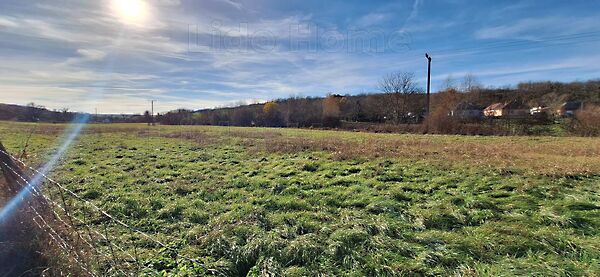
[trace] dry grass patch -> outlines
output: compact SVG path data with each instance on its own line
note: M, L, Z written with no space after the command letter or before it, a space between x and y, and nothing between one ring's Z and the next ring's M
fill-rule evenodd
M525 140L511 141L511 138L492 138L493 141L475 141L471 139L458 137L423 136L419 137L413 136L394 139L386 138L370 138L361 140L343 139L332 137L317 138L303 137L284 137L274 138L263 144L257 144L247 141L244 146L253 147L253 151L264 151L274 153L296 153L302 151L324 151L330 153L336 160L346 160L364 158L393 158L457 163L492 168L513 168L545 174L562 174L566 175L581 174L593 175L600 174L600 141L582 140L577 143L570 143L567 139L533 142Z
M156 135L161 137L173 139L183 139L192 141L202 146L206 146L209 145L214 144L220 141L220 138L214 134L206 132L193 130L195 131L187 131L169 132L157 134L148 133L140 132L139 135L144 136L152 135L156 136Z
M268 131L241 131L235 130L237 131L231 131L227 133L229 136L242 138L261 139L270 139L277 138L282 136L282 132Z

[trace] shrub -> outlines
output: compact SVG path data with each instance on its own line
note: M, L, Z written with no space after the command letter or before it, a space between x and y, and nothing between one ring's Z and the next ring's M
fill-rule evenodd
M575 134L585 136L596 136L600 135L600 106L594 105L588 105L576 113L575 119L571 122L571 131Z

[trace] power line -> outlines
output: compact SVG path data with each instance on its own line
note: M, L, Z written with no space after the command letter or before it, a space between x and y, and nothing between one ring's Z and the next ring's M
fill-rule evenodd
M520 41L498 42L488 43L480 46L453 48L450 47L446 48L431 49L427 52L439 55L438 60L447 60L450 58L474 54L491 53L497 53L507 51L524 51L536 49L554 47L566 45L580 45L586 43L595 42L600 40L600 31L591 32L575 33L566 35L552 36L540 38L535 40ZM417 52L421 52L421 50L409 50L409 52L415 52L414 54L410 54L409 58L404 60L396 64L407 64L419 62L422 58ZM513 49L516 47L523 47L527 45L527 48L519 49ZM552 44L544 44L542 43L556 42Z
M571 41L575 39L586 38L592 38L597 36L597 39L600 39L600 31L596 31L594 32L573 33L571 34L554 36L550 36L537 39L518 41L498 42L488 43L484 45L480 46L471 47L453 48L447 48L443 49L433 50L431 52L438 54L459 52L463 51L472 50L483 50L496 49L509 48L519 46L525 46L529 44L540 43L552 42L566 40L570 40L570 44L577 44Z

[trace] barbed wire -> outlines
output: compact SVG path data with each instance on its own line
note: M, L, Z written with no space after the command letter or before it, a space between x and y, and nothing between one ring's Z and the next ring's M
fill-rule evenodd
M2 162L9 169L17 176L22 180L28 184L28 188L32 193L32 194L37 196L42 197L48 202L52 204L58 208L64 211L70 219L74 219L84 225L90 232L94 232L96 235L100 236L103 240L108 242L114 246L120 251L124 253L137 263L138 263L139 259L130 254L130 253L111 240L107 235L103 234L92 228L86 222L75 216L69 216L65 206L64 207L47 196L39 191L32 185L20 174L13 168L6 163ZM79 237L92 249L98 253L109 259L111 258L108 253L104 253L96 248L96 247L82 236L80 232L77 232ZM60 222L69 228L74 229L78 229L74 224L70 224L60 217L60 216L56 211L52 209L52 211L55 216ZM155 270L148 266L144 266L143 269L148 269ZM124 274L127 275L122 269L116 268Z
M56 229L51 226L44 218L39 211L35 208L36 204L32 203L32 199L25 199L25 196L22 196L23 200L27 200L28 205L27 208L29 208L41 222L40 224L34 217L33 219L34 223L40 227L40 229L47 229L52 233L48 234L50 238L54 240L58 246L64 250L68 253L70 252L74 254L72 258L73 258L78 266L87 273L91 276L97 276L89 270L86 262L82 261L83 259L77 253L77 249L68 243L66 239L61 236ZM9 166L5 162L1 162L23 181L27 184L22 186L33 194L34 193L32 189L33 188L28 181L21 176L15 169Z
M89 227L89 225L77 217L68 215L68 212L65 207L64 207L36 189L25 177L20 174L13 168L4 162L1 163L11 170L17 177L28 185L24 187L27 189L34 195L43 198L47 202L53 205L59 209L64 211L70 219L72 218L78 221L82 224L85 225L88 230L97 234L105 241L112 244L124 253L128 254L129 256L137 262L137 259L129 254L129 253L115 243L103 234ZM84 238L82 234L78 231L76 225L67 223L54 209L50 209L54 216L55 220L59 221L69 229L75 229L77 234L79 238L83 241L97 254L102 256L108 260L112 259L111 258L108 253L104 253L100 250L92 243ZM125 275L129 275L119 268L115 268L119 271ZM35 208L30 203L31 208L35 210ZM92 236L90 234L90 239L93 240Z
M167 244L134 227L133 227L112 215L95 204L85 199L79 195L48 176L44 173L30 166L20 159L7 152L0 149L0 152L12 158L26 168L39 175L52 184L61 190L69 194L78 200L95 210L108 219L150 240L163 248L173 252L178 257L193 263L201 267L205 270L216 275L225 276L222 273L214 269L209 268L202 262L198 260L179 253L178 250L171 247ZM129 256L136 261L138 260L129 253L129 252L112 242L107 235L103 235L92 228L76 216L71 217L83 224L92 231L110 243L121 251ZM50 199L50 203L51 203L66 212L66 207L63 207ZM68 224L62 219L63 224ZM43 197L47 200L48 197ZM153 268L145 267L151 269Z

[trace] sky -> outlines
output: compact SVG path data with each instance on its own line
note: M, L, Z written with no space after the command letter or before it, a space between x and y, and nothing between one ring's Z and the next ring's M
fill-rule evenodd
M292 1L268 0L104 0L91 1L71 0L36 1L1 0L0 7L0 102L16 104L34 103L53 109L68 108L72 111L110 113L142 113L150 108L150 100L156 100L155 111L162 112L178 108L199 109L258 102L293 96L323 96L329 93L354 94L378 92L378 82L383 76L395 72L414 72L419 86L425 87L427 66L424 52L432 54L432 87L434 91L442 87L450 76L458 86L465 75L472 74L484 85L498 87L513 86L523 81L570 81L600 78L600 1L534 1L398 0L392 1L314 0Z

